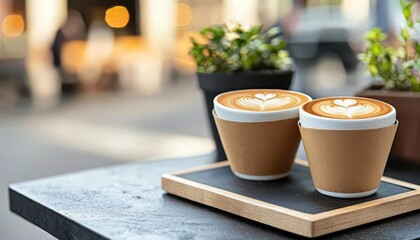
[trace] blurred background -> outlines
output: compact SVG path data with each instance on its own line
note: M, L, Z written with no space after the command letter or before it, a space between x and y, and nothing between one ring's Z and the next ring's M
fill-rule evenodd
M207 25L234 21L245 25L262 24L267 28L278 25L290 42L289 50L299 71L294 76L291 89L304 92L315 98L332 95L352 95L372 84L356 55L363 50L363 33L373 26L379 26L391 35L398 31L401 22L398 1L392 0L218 0L207 1L188 0L0 0L0 239L53 239L48 234L9 212L6 187L11 183L78 170L127 162L184 157L213 153L214 146L205 114L204 101L195 76L195 66L188 54L191 36L197 37L199 29ZM301 150L298 157L305 158Z

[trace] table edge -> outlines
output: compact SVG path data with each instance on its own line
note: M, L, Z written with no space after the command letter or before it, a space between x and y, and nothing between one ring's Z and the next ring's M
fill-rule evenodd
M8 188L9 202L9 210L48 233L59 239L94 239L110 239L84 225L81 224L66 216L61 214L50 208L20 193L19 190L15 189L15 184L11 184ZM45 219L54 219L53 223L45 221ZM50 217L54 215L54 218Z

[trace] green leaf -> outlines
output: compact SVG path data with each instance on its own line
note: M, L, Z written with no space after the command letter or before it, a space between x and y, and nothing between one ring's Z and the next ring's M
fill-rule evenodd
M387 34L383 32L380 28L372 28L365 36L365 38L369 41L382 41L386 39L387 39Z
M248 32L249 35L254 36L261 33L263 26L264 25L257 25L259 26L255 26L251 28Z
M378 73L378 72L377 68L375 64L370 64L369 63L368 68L372 76L376 76Z
M270 37L277 35L280 33L280 28L278 27L274 27L272 28L267 31L267 35Z
M372 45L372 53L375 55L380 55L382 53L383 49L383 48L379 43L375 43L373 44Z
M409 39L409 34L407 30L408 29L402 28L401 31L401 35L405 42L406 41Z
M412 68L415 64L415 60L410 60L405 62L404 63L403 61L402 66L404 70L407 69Z
M412 13L412 8L415 2L412 0L400 0L400 5L402 12L407 24L407 26L411 28L413 26Z
M420 92L420 84L419 79L415 78L417 77L411 76L410 81L411 79L411 90L415 92Z
M388 72L391 71L392 64L391 63L391 59L389 55L386 55L384 58L384 60L382 64L382 66L384 70L384 71Z

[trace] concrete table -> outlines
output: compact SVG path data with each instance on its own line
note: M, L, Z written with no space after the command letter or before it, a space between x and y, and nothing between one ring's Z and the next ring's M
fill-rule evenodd
M9 187L10 207L12 211L56 237L60 239L217 239L301 239L301 237L211 208L167 194L161 190L160 183L161 174L212 162L212 156L207 155L191 158L156 161L122 165L90 170L21 183L13 184ZM324 238L333 239L420 239L420 210L410 213L328 235ZM396 168L388 168L386 174L395 177L402 176L415 183L420 183L420 167L411 165L405 166L396 165Z

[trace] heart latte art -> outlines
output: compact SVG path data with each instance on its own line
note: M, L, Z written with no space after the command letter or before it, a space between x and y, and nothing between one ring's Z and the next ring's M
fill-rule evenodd
M240 110L255 111L275 111L288 109L297 107L310 100L306 95L300 94L295 92L280 90L243 90L241 91L235 91L223 94L218 97L217 101L224 106L227 107Z
M390 113L393 109L389 105L383 102L371 99L360 98L352 97L347 98L326 98L315 100L311 102L306 104L303 108L306 112L323 117L343 119L359 119L376 117L384 115Z

